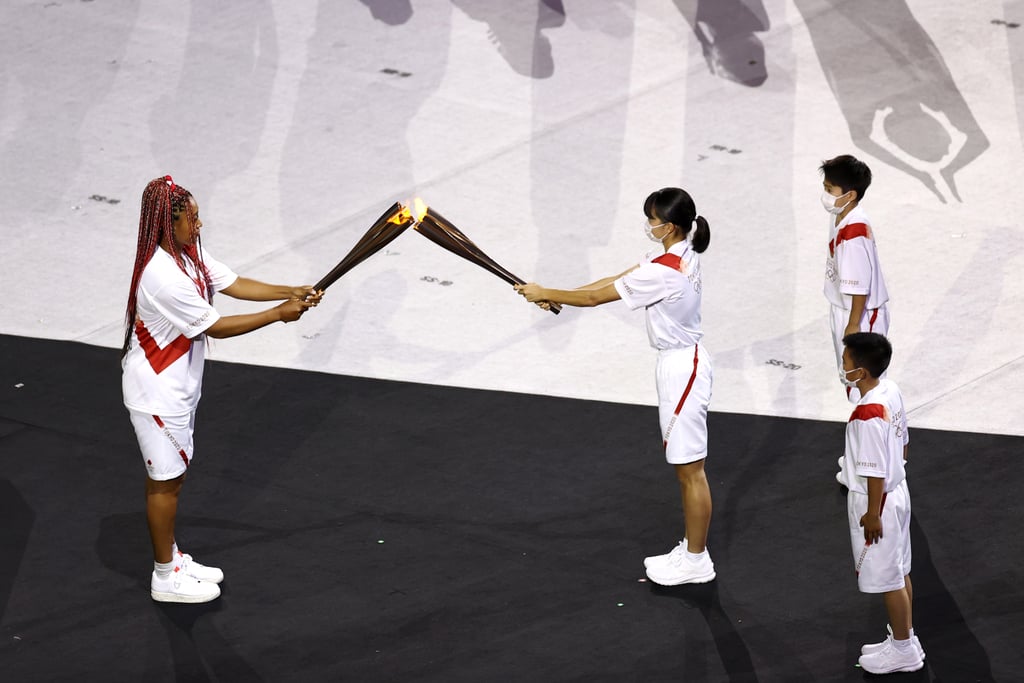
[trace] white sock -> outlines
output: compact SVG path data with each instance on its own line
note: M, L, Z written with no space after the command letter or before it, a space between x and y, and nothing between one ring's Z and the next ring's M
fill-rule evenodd
M911 639L915 637L915 632L913 627L912 626L909 630L909 635Z
M686 554L688 559L692 561L697 561L705 554L706 550L699 553L692 553L687 548Z
M912 640L908 638L907 640L898 640L893 637L893 643L896 649L900 651L906 651L912 648Z
M154 571L160 579L166 579L170 577L174 567L174 561L172 560L171 562L165 563L154 562Z

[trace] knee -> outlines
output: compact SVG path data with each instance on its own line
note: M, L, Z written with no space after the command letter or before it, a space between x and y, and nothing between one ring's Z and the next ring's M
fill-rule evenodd
M163 481L147 478L146 483L146 491L147 495L178 495L185 478L185 473L173 479Z
M703 466L703 460L694 463L690 463L683 465L675 465L677 478L680 484L684 486L689 486L706 482L706 477Z

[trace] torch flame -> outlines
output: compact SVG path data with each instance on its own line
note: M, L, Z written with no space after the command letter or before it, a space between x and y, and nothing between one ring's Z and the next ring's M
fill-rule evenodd
M413 202L415 209L415 215L417 222L422 221L426 214L429 207L423 202L421 198L416 197Z
M400 225L411 219L412 215L408 207L403 206L400 211L390 218L386 222Z

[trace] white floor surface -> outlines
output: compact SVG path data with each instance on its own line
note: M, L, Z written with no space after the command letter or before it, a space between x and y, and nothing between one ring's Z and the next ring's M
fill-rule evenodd
M705 341L715 360L714 410L840 420L849 414L835 371L822 284L827 237L818 166L823 159L849 152L869 162L875 179L863 203L872 220L892 298L893 378L902 386L914 427L1024 435L1024 235L1019 171L1024 160L1024 0L937 3L924 0L414 0L241 0L174 2L151 0L5 0L0 7L0 233L2 244L0 332L119 347L143 186L165 173L194 192L202 210L204 247L243 274L272 282L312 283L331 268L390 203L420 196L460 227L495 260L525 279L567 289L624 270L651 246L642 233L642 203L648 192L667 185L687 188L712 226L712 243L703 260ZM620 303L551 315L525 303L504 282L409 231L330 288L323 304L299 322L212 344L215 359L363 376L653 405L655 353L647 345L643 316ZM215 303L227 314L258 306L221 297Z

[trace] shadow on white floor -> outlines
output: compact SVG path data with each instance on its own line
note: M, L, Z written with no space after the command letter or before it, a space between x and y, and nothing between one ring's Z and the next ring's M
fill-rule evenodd
M817 168L822 159L850 152L868 161L876 178L863 203L873 221L892 298L893 377L902 385L915 426L1021 435L1024 362L1018 335L1024 328L1024 260L1017 174L1022 155L1024 4L979 0L968 8L909 0L866 0L853 6L836 0L516 0L256 2L189 3L14 0L0 7L0 219L4 257L2 332L119 347L142 187L165 172L193 191L203 208L205 247L242 273L270 281L313 282L334 265L389 203L422 195L510 271L554 286L571 287L621 271L648 249L640 226L642 200L651 190L673 184L689 189L713 228L705 263L705 338L716 359L714 410L842 420L849 413L834 371L821 285L826 238ZM428 383L652 404L654 352L647 348L642 315L617 304L553 316L523 303L503 282L410 232L332 287L323 305L299 323L213 344L213 358ZM251 309L218 299L227 313Z

